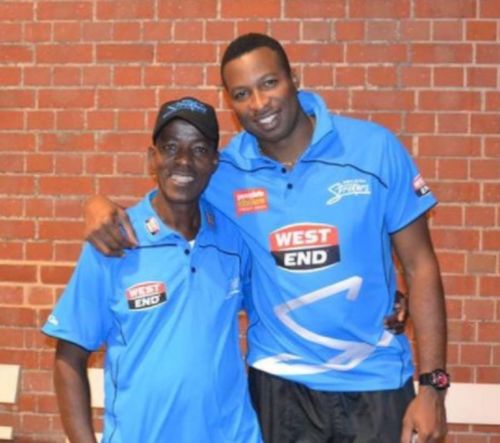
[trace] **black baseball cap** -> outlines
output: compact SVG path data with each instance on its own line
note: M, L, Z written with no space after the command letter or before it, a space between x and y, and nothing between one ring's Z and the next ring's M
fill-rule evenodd
M215 142L217 148L219 139L219 127L214 108L210 105L200 101L192 97L182 97L184 98L164 103L160 108L156 120L152 136L153 143L155 143L159 134L166 124L176 118L180 118L195 126L204 136L210 140Z

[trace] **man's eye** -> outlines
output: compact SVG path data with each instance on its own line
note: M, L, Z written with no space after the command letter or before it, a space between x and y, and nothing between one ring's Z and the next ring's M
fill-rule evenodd
M246 91L235 91L237 92L233 92L232 96L233 100L237 101L241 101L245 99L247 95Z
M198 145L193 147L193 151L195 155L203 155L207 153L208 153L208 147L204 145Z
M160 151L166 154L174 154L177 150L177 146L174 144L167 144L160 147Z
M266 79L263 83L264 88L269 89L270 89L276 86L278 82L278 80L273 78L274 79Z

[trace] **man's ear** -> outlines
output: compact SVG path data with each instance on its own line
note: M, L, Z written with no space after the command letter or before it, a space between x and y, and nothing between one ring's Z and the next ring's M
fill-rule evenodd
M148 168L149 174L154 177L155 175L155 161L156 149L155 147L150 145L147 150L147 154Z
M291 72L291 76L293 83L297 90L300 88L300 77L299 77L296 69L294 68L292 68Z

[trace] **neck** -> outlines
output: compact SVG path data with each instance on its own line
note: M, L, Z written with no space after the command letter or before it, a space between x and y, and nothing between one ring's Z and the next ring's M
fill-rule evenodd
M314 118L307 116L302 110L297 117L297 121L291 134L285 138L274 143L265 142L259 141L260 148L263 154L278 161L288 168L292 168L298 159L310 144L314 129Z
M186 240L191 240L195 238L199 230L201 217L199 207L199 202L197 201L191 203L177 204L165 201L160 195L160 190L152 201L152 205L158 215L164 223L181 234Z

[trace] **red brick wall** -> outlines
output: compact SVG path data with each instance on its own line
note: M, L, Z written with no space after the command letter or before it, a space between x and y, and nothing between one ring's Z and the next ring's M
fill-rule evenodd
M499 108L500 10L498 0L291 0L239 1L234 0L0 1L0 363L22 364L21 392L16 406L0 405L0 425L13 425L17 442L57 442L61 437L51 376L53 344L37 332L68 278L82 242L82 203L89 194L101 192L128 203L151 186L143 161L156 108L166 99L191 93L215 104L219 110L225 139L237 129L219 88L218 61L228 40L247 31L265 31L283 41L306 89L314 88L324 96L333 111L376 120L399 133L441 202L432 219L433 236L443 271L449 316L449 368L456 382L500 383L500 260ZM499 427L453 426L448 442L500 443Z

